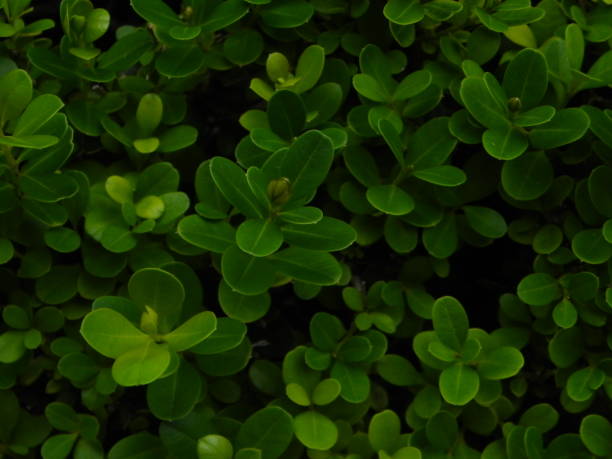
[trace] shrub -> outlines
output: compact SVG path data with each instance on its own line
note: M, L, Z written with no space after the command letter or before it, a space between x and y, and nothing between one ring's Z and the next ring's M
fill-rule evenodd
M612 7L609 0L473 1L421 0L134 0L123 2L3 0L0 4L0 307L0 457L87 458L270 459L567 458L611 457L612 318Z

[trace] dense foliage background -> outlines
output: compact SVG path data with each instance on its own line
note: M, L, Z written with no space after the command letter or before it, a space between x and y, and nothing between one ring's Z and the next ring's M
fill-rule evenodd
M420 458L546 459L612 457L612 244L612 6L609 1L531 0L198 0L174 1L0 0L0 457L145 459Z

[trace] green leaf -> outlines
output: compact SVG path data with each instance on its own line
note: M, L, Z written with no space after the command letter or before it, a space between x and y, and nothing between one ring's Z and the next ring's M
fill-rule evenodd
M590 120L587 114L579 108L567 108L558 110L552 119L548 122L532 129L529 133L529 139L532 147L538 149L550 149L559 147L576 141L583 137L588 129L590 124Z
M377 209L385 213L392 215L404 215L410 213L414 208L415 204L413 199L409 194L399 187L390 183L389 185L379 185L368 188L366 195L368 202Z
M342 385L341 398L350 403L361 403L369 398L371 385L368 375L362 368L344 363L340 361L336 361L331 369L330 376L338 381Z
M199 46L194 46L190 45L177 46L169 47L159 53L155 62L155 67L161 75L171 78L177 78L186 77L198 71L204 64L205 55Z
M208 14L205 21L201 25L202 30L206 32L214 32L225 28L236 22L248 13L249 9L241 0L230 0L219 4Z
M505 162L502 168L501 177L501 181L504 191L513 198L520 201L526 201L536 199L544 194L553 183L554 173L552 166L545 152L538 151L536 152L529 152L516 159Z
M347 362L359 362L365 360L372 350L372 346L369 340L363 336L353 336L342 342L342 343L338 348L336 354L338 359Z
M520 418L519 423L520 425L536 427L541 433L545 433L552 429L557 423L559 419L559 414L553 406L547 403L538 403L540 404L533 405L525 411L523 413Z
M414 386L422 383L422 377L411 362L401 356L393 354L387 354L375 363L377 371L384 380L396 386Z
M316 405L322 406L327 405L333 402L339 396L341 391L341 387L340 383L336 380L332 378L328 378L319 382L315 388L312 394L312 402Z
M261 449L263 459L275 459L281 457L284 452L288 448L293 436L292 418L286 411L279 407L275 406L269 406L256 412L248 418L241 426L236 439L237 448L251 447Z
M80 330L81 334L90 346L104 356L112 358L116 358L123 354L128 352L133 349L143 346L150 342L153 342L152 338L138 329L121 314L111 309L105 308L101 308L88 313L83 320Z
M132 143L134 147L139 153L146 154L152 153L158 150L159 144L159 138L155 137L150 137L144 138L134 139Z
M116 72L128 69L138 62L143 55L153 47L153 41L150 33L146 30L142 29L138 29L133 32L123 36L113 43L113 45L105 52L100 55L98 61L98 68Z
M279 219L290 225L308 225L317 223L323 218L323 212L319 208L307 206L308 207L302 207L292 210L282 212L278 214Z
M580 438L589 451L595 455L604 457L612 455L612 425L607 419L600 415L596 414L589 414L582 419L579 430Z
M161 321L167 326L162 328L162 333L166 327L172 327L178 320L180 316L185 296L185 290L179 279L172 274L159 268L145 268L137 271L131 276L128 285L128 290L131 298L144 309L145 305L149 307L159 314Z
M144 219L158 219L163 214L165 209L165 205L163 200L157 196L146 196L140 200L136 203L135 210L136 215Z
M461 363L455 363L455 364L443 370L439 378L439 386L440 392L445 401L451 405L462 406L467 404L475 397L479 390L480 384L478 373L472 368Z
M17 118L23 111L30 102L32 98L32 81L27 72L21 69L14 69L3 75L0 79L0 126L3 126L6 122Z
M38 96L30 103L22 114L13 131L13 134L18 137L34 134L62 108L64 104L60 98L52 94L43 94Z
M497 99L482 77L470 76L462 81L460 89L460 96L465 106L472 116L481 124L486 127L491 129L498 128L506 128L509 124L507 107Z
M432 81L432 75L430 71L426 70L419 70L411 73L402 79L402 80L395 89L392 96L392 101L402 101L414 97L422 92L429 87Z
M290 383L286 386L285 390L287 397L294 403L301 406L307 407L311 405L311 402L309 396L304 387L297 383Z
M510 378L518 373L524 364L524 358L519 350L510 346L503 346L486 353L479 359L477 368L479 375L483 378L491 380L497 380Z
M171 357L170 353L165 345L159 345L151 339L148 342L127 352L120 355L114 363L112 367L112 375L116 382L124 387L149 384L159 378L165 371L170 363Z
M172 421L183 418L191 412L193 408L200 398L202 390L202 380L200 375L195 368L184 360L181 360L178 370L169 376L155 381L148 385L146 393L147 403L152 413L159 419L168 421Z
M43 149L57 144L59 139L57 137L49 135L28 135L19 137L7 136L0 137L0 144L5 145L22 148Z
M84 39L88 42L93 42L102 36L108 29L110 22L110 14L105 8L96 8L89 12L86 18L86 24L84 32Z
M325 312L317 312L311 319L309 327L310 335L313 343L318 349L329 352L334 351L339 341L344 335L346 331L340 320L333 315Z
M301 135L290 147L284 156L280 168L282 176L289 179L291 186L291 196L289 202L294 204L294 206L306 204L318 186L322 184L327 176L333 160L333 146L330 139L320 132L312 130Z
M235 230L227 221L215 222L209 222L196 215L190 215L180 220L177 229L179 236L190 244L213 252L222 253L235 243Z
M268 257L274 269L279 272L300 281L311 283L317 285L334 285L340 280L342 273L341 267L334 257L328 253L319 251L306 249L298 247L292 247L279 251Z
M50 402L45 408L45 416L54 428L62 431L71 432L79 430L80 424L77 414L71 406L62 402Z
M228 60L237 65L242 66L247 65L253 62L260 56L264 49L264 42L262 36L257 30L249 29L242 29L231 33L225 40L223 44L223 53Z
M267 291L275 283L274 269L273 265L266 259L252 256L242 251L236 246L230 246L223 254L221 262L221 268L224 279L231 288L244 295L258 295Z
M143 95L139 102L136 113L136 119L142 136L146 136L151 135L161 122L163 110L163 106L162 99L156 93L149 93L144 95Z
M467 179L467 177L461 169L450 165L443 165L439 166L436 166L425 169L414 170L413 175L418 178L425 181L439 186L452 187L458 186L464 183Z
M202 355L210 355L219 354L237 348L243 343L247 330L246 326L238 320L222 317L217 320L217 326L214 332L203 341L194 347L189 351Z
M473 229L483 236L494 239L502 237L507 232L507 226L503 216L496 211L487 207L475 206L463 206L462 208L464 211L468 222Z
M423 230L422 237L423 243L427 251L433 256L440 259L446 258L453 254L457 248L458 240L456 218L454 214L450 213L444 216L441 221L434 226Z
M381 119L378 124L378 129L395 157L398 163L403 167L405 163L404 158L404 152L405 148L399 134L393 125L389 120L385 119Z
M29 198L37 201L50 203L59 201L75 195L78 190L78 183L70 177L62 174L50 174L38 176L24 174L20 176L19 184L22 192Z
M185 148L195 143L198 136L198 131L195 127L188 125L180 125L171 127L160 134L159 139L159 146L158 150L163 153L171 153Z
M385 87L378 82L375 78L367 74L358 74L353 76L352 83L356 91L363 96L375 102L386 102L390 100L391 94L386 91Z
M299 134L305 126L306 120L306 110L303 102L299 95L291 91L285 90L281 90L274 93L268 103L267 114L270 127L277 135L287 140L291 140Z
M561 296L561 292L557 280L547 273L534 273L526 276L520 281L517 287L517 294L522 301L530 305L537 306L541 306L546 305L557 299Z
M68 434L60 434L49 437L44 443L40 451L43 459L63 459L69 455L79 435L78 433L72 433Z
M108 459L127 459L139 457L137 459L154 459L167 454L166 450L159 437L148 432L144 431L123 438L113 445L108 454Z
M183 351L191 348L208 338L217 328L217 320L213 312L207 311L196 314L171 332L162 336L162 339L167 343L170 350L177 352Z
M285 29L294 28L302 25L309 21L314 12L314 7L304 0L277 0L263 7L260 12L264 24L271 27Z
M297 438L302 444L311 449L324 451L328 450L334 446L338 439L338 429L332 421L324 415L315 411L307 411L300 414L293 419L293 429Z
M397 450L400 440L400 435L401 425L399 417L394 411L387 409L376 414L371 418L368 430L368 439L374 451L384 451L390 453Z
M418 0L389 0L383 10L384 16L392 23L400 25L404 25L415 24L423 19L425 12L423 7Z
M600 229L586 229L576 233L572 239L571 246L573 252L579 260L591 264L602 264L612 257L612 245L606 241Z
M601 214L607 217L612 217L612 201L607 192L608 187L612 180L612 167L606 165L602 165L593 169L590 174L588 180L588 188L592 203Z
M340 220L329 217L323 217L319 222L312 224L290 224L282 226L282 232L285 241L289 244L308 249L331 251L343 250L352 244L356 239L357 235L354 229L348 224Z
M280 229L273 220L251 219L246 219L238 228L236 232L236 243L241 250L256 257L262 257L270 255L279 249L283 242L283 234Z
M238 320L244 323L248 323L256 321L266 315L270 307L271 300L269 294L265 293L258 295L243 295L232 290L226 282L220 281L218 291L218 298L222 311L229 317Z
M455 298L448 296L444 296L435 301L432 312L433 326L436 334L442 343L460 353L467 336L468 326L468 318L463 307Z
M554 322L560 327L566 329L570 328L576 324L578 318L578 314L573 304L567 299L563 299L557 304L553 310L552 315Z
M508 97L519 97L523 109L530 109L537 106L545 95L548 85L548 70L545 57L539 50L529 48L525 48L518 53L510 63L506 69L503 80L503 87Z
M555 108L549 105L536 107L521 113L512 120L514 126L529 127L543 124L551 120L554 116L556 112Z
M220 157L216 157L211 160L210 167L211 174L214 181L226 199L246 216L252 218L265 218L264 210L249 186L245 174L240 167L228 159Z
M179 18L169 6L161 0L131 0L131 6L138 14L146 20L156 25L166 28L176 25L183 25Z
M209 434L198 439L197 448L198 459L232 459L234 456L234 452L232 444L228 439L220 435L213 434Z
M299 94L303 93L313 88L320 78L324 68L325 62L325 50L320 45L310 45L301 54L296 65L295 76L297 80L292 90ZM308 98L312 98L312 94L308 94Z
M442 165L448 158L456 146L457 141L451 134L449 130L449 117L436 117L421 125L410 139L408 145L405 164L413 165L415 169L422 170Z
M512 160L522 155L527 150L529 143L526 136L510 125L503 127L488 129L483 133L482 140L483 146L487 152L494 158L502 160Z

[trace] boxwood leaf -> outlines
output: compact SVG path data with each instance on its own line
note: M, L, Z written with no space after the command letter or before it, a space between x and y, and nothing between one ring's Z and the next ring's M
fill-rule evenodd
M208 32L214 32L227 27L236 22L249 12L249 7L240 0L230 0L219 4L208 14L205 20L201 24L202 30Z
M398 416L394 411L387 409L376 414L371 418L368 430L368 439L374 451L383 451L388 452L395 451L399 445L401 424Z
M413 198L405 191L401 188L393 184L389 184L385 185L379 185L367 188L366 195L368 202L377 209L385 213L392 215L404 215L410 213L414 208L415 204Z
M17 118L31 101L33 91L31 78L25 70L19 69L14 69L4 74L0 79L0 125L4 125L7 121Z
M312 402L316 405L322 406L327 405L333 402L339 396L341 391L341 387L340 383L336 380L332 378L328 378L319 382L315 388L312 394Z
M502 168L501 181L504 191L513 198L522 201L526 201L536 199L545 193L553 183L554 173L552 166L545 152L539 151L529 152L515 159L505 162Z
M452 187L458 186L464 183L467 179L467 177L461 169L450 165L443 165L439 166L436 166L425 169L414 170L413 175L418 178L425 181L439 186Z
M400 25L405 25L414 24L422 20L425 14L425 10L418 0L390 0L385 6L383 10L384 16L392 23Z
M125 353L153 341L151 337L138 329L121 314L109 308L101 308L88 313L83 320L80 330L81 334L90 346L104 356L112 358L116 358Z
M172 9L165 3L161 0L131 0L131 6L139 15L148 21L156 25L166 28L177 25L180 26L184 25L179 19Z
M225 317L221 317L216 322L216 329L204 340L189 350L192 352L203 355L212 355L221 353L238 347L244 340L247 330L246 326L241 322L237 320Z
M442 343L460 353L463 345L467 337L467 332L469 324L467 315L463 307L455 298L448 296L444 296L435 301L432 312L433 326L436 334Z
M464 206L463 208L468 222L475 231L484 236L493 239L502 237L507 232L507 226L503 216L496 211L487 207L477 206Z
M538 49L526 48L519 52L509 64L504 74L503 83L503 87L508 97L519 97L523 109L530 109L537 106L546 92L548 84L548 70L545 57Z
M299 95L291 91L285 90L281 90L274 93L268 103L267 114L270 127L275 133L286 140L290 140L297 136L303 130L306 120L306 110L303 102Z
M231 288L245 295L256 295L264 293L274 284L275 280L274 270L275 266L266 259L252 256L242 251L236 246L230 246L223 254L221 262L221 268L224 279Z
M151 339L149 341L120 355L114 363L112 367L112 375L116 382L123 386L132 386L148 384L159 378L165 371L170 363L171 355L166 345L159 345Z
M241 426L236 439L237 448L253 447L261 450L263 459L275 459L281 457L284 452L288 448L293 436L292 418L286 411L277 406L270 406L257 411L248 418Z
M177 227L177 231L181 238L193 245L213 252L222 253L235 243L235 230L227 221L215 222L210 222L196 215L190 215L180 220Z
M375 78L370 75L362 73L353 76L352 84L355 89L359 94L375 102L385 102L390 100L391 94L386 91L384 86L381 85Z
M296 416L293 420L293 429L298 440L305 446L311 449L324 451L332 448L338 440L338 429L334 423L326 416L316 411L306 411Z
M169 153L177 151L192 145L197 139L198 135L198 131L195 127L188 125L180 125L171 127L163 132L159 136L159 145L158 150L163 153Z
M571 248L576 257L582 261L591 264L602 264L612 257L612 245L606 241L600 229L586 229L580 231L573 236L571 243Z
M178 278L166 271L156 268L147 268L136 271L131 277L128 283L128 289L130 296L138 305L150 307L158 313L162 321L165 321L168 327L172 327L179 319L185 295L184 287Z
M496 159L505 160L509 160L514 159L520 156L527 150L529 143L526 136L510 125L489 129L482 134L482 142L486 152Z
M266 314L270 307L271 300L270 296L267 292L259 295L243 295L231 289L225 281L220 281L218 291L218 297L219 303L223 311L228 317L239 320L244 323L249 323L260 319Z
M43 149L51 146L57 144L59 140L57 137L49 135L24 135L19 137L13 136L6 136L0 137L0 144L5 145L22 148Z
M591 200L596 209L603 215L607 217L612 217L612 199L606 191L610 183L612 183L612 167L606 165L602 165L593 169L590 174L588 180L588 189Z
M196 72L201 68L204 63L205 55L199 46L188 45L168 47L159 54L155 62L155 67L160 74L170 78L177 78L186 77L191 74Z
M296 66L295 75L297 80L292 89L299 94L303 93L313 88L318 81L324 69L325 61L325 51L323 47L318 45L309 45L302 53L299 58ZM311 94L307 95L310 99Z
M234 456L234 451L232 443L228 439L223 436L215 434L209 434L200 438L197 443L197 449L198 459L232 459Z
M278 28L294 28L306 23L310 19L314 12L314 7L304 0L283 0L272 2L261 9L260 13L263 21L268 26Z
M551 120L554 116L556 112L555 108L549 105L545 105L536 107L521 113L516 116L512 121L515 126L526 127L534 126L543 124Z
M480 376L486 379L495 380L510 378L518 373L524 364L524 358L519 350L510 346L503 346L484 354L479 360L477 369Z
M603 457L612 455L612 425L607 419L600 415L596 414L589 414L582 419L579 430L581 440L591 453Z
M145 53L151 49L153 45L153 41L150 33L143 29L139 29L120 38L106 51L99 56L98 63L99 68L116 72L128 69L135 64Z
M306 282L318 285L335 285L340 279L342 274L342 270L339 264L333 256L328 253L320 251L306 249L299 247L291 247L270 255L268 258L272 263L273 268L279 272L300 281Z
M269 219L265 220L261 219L246 219L238 228L236 232L236 243L241 250L256 257L263 257L271 254L277 251L283 243L283 234L278 226L273 220Z
M239 166L233 162L223 157L216 157L211 160L210 170L214 181L226 199L246 216L252 218L265 218L264 210L249 186L245 174Z
M366 372L361 368L337 360L333 365L331 371L330 376L338 381L342 385L341 397L349 403L360 403L366 400L370 393L370 380Z
M166 449L158 436L145 431L143 431L136 434L130 435L123 438L113 445L108 454L108 459L128 459L139 455L143 456L142 459L153 459L162 456L166 453Z
M24 174L20 176L19 183L21 191L29 198L41 202L52 203L68 198L76 194L79 188L77 182L69 176L62 174L56 174L36 175Z
M485 127L491 128L505 128L509 124L508 115L508 109L497 100L482 77L470 76L462 81L460 89L461 98L465 106L472 116Z
M576 141L583 137L590 125L590 120L587 114L579 108L567 108L558 110L552 119L548 122L532 129L529 133L529 139L532 147L538 149L547 149L556 148Z
M451 405L464 406L475 397L478 392L480 386L480 382L478 374L475 369L461 363L457 363L441 371L439 379L439 386L440 392L445 401Z
M324 217L315 224L290 224L282 226L282 233L286 242L292 245L304 248L317 250L332 251L343 250L352 244L356 239L357 235L354 229L348 224L341 220L330 217Z
M301 135L289 148L282 160L280 167L282 176L288 178L291 184L291 195L289 203L304 205L308 199L327 176L333 160L333 146L331 140L321 132L312 130Z
M206 311L197 314L190 318L185 322L171 332L162 336L162 339L167 343L170 350L177 352L183 351L189 349L208 338L217 328L217 320L213 312Z
M27 107L20 117L14 130L13 134L18 137L33 134L56 114L64 105L63 101L58 97L52 94L42 94L34 99Z
M79 435L80 434L76 433L62 434L54 435L46 439L40 451L43 458L63 458L68 457Z
M561 292L557 280L549 274L545 273L534 273L526 276L520 281L517 287L517 294L522 301L530 305L537 306L541 306L546 305L557 299L561 296Z
M178 370L171 375L153 382L147 386L146 396L148 405L152 413L159 419L168 421L172 421L183 418L190 413L200 397L202 389L202 380L200 375L196 369L189 363L181 359Z
M317 207L306 206L295 209L282 212L278 214L280 220L291 225L307 225L314 224L320 221L323 216L323 212Z

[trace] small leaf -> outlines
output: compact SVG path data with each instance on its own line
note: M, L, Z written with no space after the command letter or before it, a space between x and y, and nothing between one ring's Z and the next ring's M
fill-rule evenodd
M242 448L249 447L261 449L263 458L275 459L281 457L289 445L293 437L292 420L291 416L284 410L277 406L270 406L257 411L251 415L241 426L236 439L236 443L237 447Z
M557 282L550 274L544 273L533 273L523 278L519 283L517 287L517 293L520 299L526 303L531 305L538 306L546 305L559 298L562 295Z
M379 185L368 188L366 195L369 203L377 209L385 213L392 215L404 215L410 213L414 208L415 204L413 198L405 191L396 185L390 184L388 185Z
M236 232L236 242L241 250L256 257L262 257L270 255L278 250L283 242L283 234L278 226L272 220L252 219L246 219L238 228Z
M338 430L335 424L328 418L322 414L315 411L307 411L300 414L293 419L293 428L296 436L303 445L311 449L324 451L332 448L338 439Z
M433 326L436 334L442 343L460 353L467 336L468 325L468 318L462 305L454 298L449 296L438 298L434 303L432 312Z
M598 456L604 457L612 455L612 425L607 419L600 415L596 414L591 414L584 417L581 422L579 430L581 440L590 452Z
M529 139L532 147L538 149L550 149L559 147L576 141L583 137L588 129L590 124L590 120L586 113L578 108L559 109L550 121L534 128L529 133Z
M440 392L445 401L452 405L461 406L465 405L475 397L479 390L480 384L478 373L472 368L461 363L457 363L441 371L439 379L439 386Z
M115 358L133 349L141 347L148 343L153 341L151 337L138 329L121 314L111 309L105 308L101 308L88 313L83 320L80 331L84 338L91 347L106 357Z
M161 337L167 343L170 350L177 352L183 351L189 349L208 338L217 328L217 321L214 313L207 311L196 314L171 332Z
M425 169L414 170L413 175L418 178L425 181L439 186L452 187L458 186L464 183L467 179L467 177L461 169L450 165L443 165L439 166L436 166Z
M503 346L492 351L486 352L484 356L479 359L477 368L480 376L486 379L493 380L497 380L509 378L517 374L524 364L524 358L519 350L510 346Z
M171 357L170 353L165 345L159 345L151 339L148 342L127 352L120 355L112 366L112 375L116 382L123 386L132 386L149 384L162 376L170 363Z

